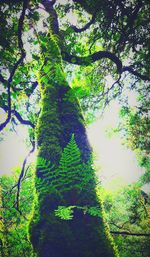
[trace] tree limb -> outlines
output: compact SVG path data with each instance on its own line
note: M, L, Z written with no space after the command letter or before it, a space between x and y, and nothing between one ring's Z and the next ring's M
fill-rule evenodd
M117 67L118 73L121 73L122 69L122 63L118 57L114 54L108 51L99 51L95 53L88 56L82 57L77 56L69 54L70 53L64 52L62 50L62 56L63 60L76 65L82 65L87 66L94 62L95 62L104 58L105 58L109 59L115 63Z
M35 126L30 120L26 120L22 118L20 114L15 110L12 110L12 112L21 124L26 125L28 125L32 127L33 128L35 128Z
M48 1L50 0L42 0L41 2L45 9L45 11L49 13L52 21L51 23L52 29L55 33L56 34L60 33L59 32L59 28L58 19L57 13L53 7L54 3L55 5L56 0Z
M87 29L95 22L96 16L96 12L95 12L92 17L92 18L85 26L81 28L77 28L76 26L72 25L71 27L76 33L80 33L83 32Z
M15 114L15 116L20 123L24 125L28 125L32 127L34 130L35 126L30 120L27 120L23 119L19 112L18 112L14 109L15 110L11 110L11 112L14 116ZM4 111L8 111L9 110L8 106L5 106L1 107Z
M0 82L4 83L3 84L7 83L7 79L6 81L3 76L0 74Z
M31 154L32 153L34 152L35 148L35 141L30 142L32 143L32 148L27 155L24 160L23 163L20 175L19 174L19 178L17 184L17 190L16 199L16 203L15 203L17 211L21 214L22 214L22 213L19 207L20 194L21 182L23 178L25 173L25 169L27 161Z
M139 72L135 70L130 66L124 66L123 68L122 62L115 54L108 51L99 51L95 53L88 56L81 57L69 54L69 53L62 51L62 56L63 60L76 65L82 65L87 66L91 64L92 63L105 58L110 60L116 64L118 73L121 74L127 71L128 72L141 79L145 81L150 81L150 77L149 77L145 75L140 74Z
M150 237L150 233L145 234L147 233L132 233L125 231L110 231L110 233L120 235L134 236L141 236Z
M149 77L145 75L140 74L139 72L135 70L130 66L124 66L122 69L122 73L127 71L128 72L132 74L137 77L138 77L143 80L146 81L150 81L150 77Z
M7 84L8 104L8 114L6 120L2 123L0 125L0 131L4 129L9 122L11 118L11 93L10 91L11 87L11 83L13 79L13 77L18 67L22 62L26 55L25 51L23 47L22 37L23 21L24 23L25 14L28 4L28 0L24 0L23 3L23 8L19 19L18 26L18 46L21 52L21 56L18 60L14 65L9 77L8 82L7 80ZM2 80L2 75L1 78Z
M120 46L124 48L125 45L128 40L129 36L135 28L134 29L134 24L138 15L139 12L142 6L142 1L138 1L138 2L133 11L130 15L127 15L128 19L127 18L127 23L122 29L122 34L121 32L120 37L117 43L115 44L118 45L119 48Z

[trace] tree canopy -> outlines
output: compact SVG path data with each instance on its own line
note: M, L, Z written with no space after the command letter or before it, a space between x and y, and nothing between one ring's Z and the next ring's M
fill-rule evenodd
M132 88L148 90L149 73L149 35L148 31L149 13L149 5L148 1L142 1L137 1L76 1L62 2L56 1L55 6L56 11L53 10L54 15L58 16L57 23L55 29L60 38L60 46L64 63L71 71L67 70L67 77L72 78L74 70L77 77L73 84L75 93L86 101L86 97L91 99L87 103L91 108L90 102L105 100L106 104L111 98L120 94L124 88L124 84ZM1 22L1 71L0 80L3 88L1 96L1 107L7 113L7 117L0 127L1 131L13 117L22 124L30 125L33 129L36 121L33 112L29 116L27 108L31 108L30 100L38 84L36 80L35 72L41 64L39 60L39 47L43 49L46 44L48 33L48 22L46 12L50 12L54 1L3 1L0 12ZM109 74L113 75L115 82L110 88L106 87L106 76ZM65 18L69 15L75 14L76 25L72 25L70 21ZM25 105L26 110L20 111L20 103ZM78 82L83 75L82 87ZM68 67L68 63L74 65ZM75 65L80 65L80 67L75 67Z
M149 51L149 21L150 5L148 0L119 1L83 0L64 1L56 0L19 0L11 1L5 0L0 2L0 99L0 108L3 118L0 124L0 131L7 130L15 130L18 124L28 125L29 143L30 150L24 161L18 177L1 180L1 199L3 212L0 218L2 220L1 229L4 239L0 239L0 248L2 256L9 256L10 252L7 246L13 247L12 237L16 237L15 228L19 235L22 244L20 249L13 250L13 257L18 254L44 257L61 256L83 257L118 256L118 251L111 236L107 223L115 220L115 224L119 229L117 213L110 215L105 221L103 205L96 192L97 183L91 159L91 149L86 134L86 125L93 121L98 111L103 112L106 106L115 98L119 99L122 104L121 114L122 120L117 131L123 131L128 146L142 155L140 162L144 167L148 168L148 137L149 121L148 114L149 106L148 97L150 76L149 71L150 56ZM134 199L134 191L130 194L133 198L128 209L129 212L125 234L133 234L126 231L131 227L132 222L137 224L135 235L142 228L146 227L138 213L147 213L147 208L141 206L141 195L137 189ZM35 207L28 216L23 201L29 199L28 190L31 185L36 188L36 193L32 190L31 205ZM28 172L27 161L31 153L35 150L36 145L38 150L36 166ZM127 94L127 90L133 90L137 95L137 106L129 106ZM107 198L105 206L109 214L111 204L117 205L115 200L107 204ZM149 170L142 179L142 183L149 182ZM122 250L126 246L117 239L117 243ZM137 199L137 209L132 213L131 208L136 205L135 199ZM127 201L129 190L123 194ZM34 250L28 241L29 234ZM12 213L17 214L16 219L12 217ZM10 216L13 224L8 222ZM80 236L81 240L75 240ZM147 239L143 243L148 244ZM148 224L148 217L145 223ZM26 223L22 222L27 219ZM146 247L146 255L148 251Z

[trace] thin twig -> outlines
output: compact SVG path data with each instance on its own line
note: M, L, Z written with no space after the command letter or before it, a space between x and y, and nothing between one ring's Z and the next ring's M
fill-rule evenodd
M17 188L16 201L15 205L18 212L22 215L22 213L19 207L20 193L21 183L23 178L25 174L25 169L27 161L31 154L34 152L35 148L35 141L30 142L32 143L32 148L29 152L25 158L23 162L21 173L20 173L18 181L16 185L17 185Z

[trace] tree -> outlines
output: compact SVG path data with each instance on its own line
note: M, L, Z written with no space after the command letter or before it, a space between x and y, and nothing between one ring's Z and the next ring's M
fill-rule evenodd
M148 108L144 107L147 104L145 100L141 107L139 102L141 101L137 101L139 106L136 108L132 108L128 106L123 106L120 112L121 119L119 123L118 128L114 131L122 133L124 136L123 138L125 145L131 149L136 153L137 159L140 166L145 169L145 173L141 176L139 181L141 185L145 184L150 182L150 176L149 161L150 163L149 154L149 123Z
M139 186L135 183L113 193L103 188L100 188L100 194L103 195L104 204L107 220L108 224L109 222L111 232L114 237L115 243L117 244L120 256L148 256L150 251L149 246L150 235L149 224L149 217L150 219L149 213L150 209L149 202L149 195L142 191Z
M26 0L22 1L18 0L10 1L5 0L1 5L0 14L2 22L1 33L1 71L0 80L3 85L1 100L1 106L7 115L6 120L0 124L0 131L11 123L15 124L19 122L30 127L29 131L30 139L34 147L35 135L38 151L37 161L43 159L49 169L49 161L52 165L51 170L56 177L59 169L59 163L64 149L70 141L73 134L81 155L80 164L83 168L91 158L91 149L86 134L85 123L81 107L85 110L94 107L94 103L102 99L104 107L113 98L121 94L124 83L123 76L128 73L132 76L128 79L134 79L136 84L142 81L146 84L150 79L148 75L148 44L147 27L149 6L148 1L129 2L125 1L108 1L104 3L98 0L92 1L86 1L78 0L64 4L59 1L37 0L30 1ZM79 208L75 209L73 219L68 221L59 219L55 214L55 210L64 204L68 206L79 205L78 191L76 187L67 188L63 193L61 188L57 190L51 190L45 194L39 191L37 182L38 202L30 226L31 241L39 256L68 257L113 256L118 255L102 217L103 212L98 216L93 216ZM82 206L94 207L100 204L95 191L96 182L94 175L90 183L85 183L82 193ZM66 20L65 25L58 21L64 18L70 11L75 12L79 19L79 25L84 23L88 16L92 15L92 19L81 28L71 25ZM26 158L18 181L17 206L19 211L19 194L21 183L25 172ZM115 82L111 87L107 86L105 77L110 71L114 74ZM37 164L36 177L46 182ZM73 73L71 66L65 63L82 66ZM88 72L90 80L86 79L82 86L80 82L83 74L87 77ZM75 73L74 88L68 85ZM129 66L124 64L128 57ZM85 46L83 38L87 42ZM84 18L82 12L86 13ZM40 98L40 107L38 103Z
M0 230L0 241L1 243L0 248L0 252L2 257L13 256L13 257L22 256L36 256L33 251L30 241L29 241L27 232L28 228L29 222L31 218L33 210L33 203L35 191L34 186L34 176L31 176L33 172L31 166L30 169L23 179L20 194L20 205L21 213L13 206L17 205L17 201L16 203L17 198L16 197L18 181L18 176L20 169L18 168L15 172L13 176L5 176L1 177L0 181L2 190L1 189L0 201L1 199L0 208L0 219L1 223Z

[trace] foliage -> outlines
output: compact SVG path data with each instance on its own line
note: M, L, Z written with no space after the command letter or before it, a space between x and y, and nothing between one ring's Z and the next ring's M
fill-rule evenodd
M69 220L73 218L73 210L71 210L75 207L73 206L66 207L64 206L58 206L58 208L59 209L55 210L55 216L57 216L64 220Z
M133 150L139 149L148 153L149 153L149 116L142 113L142 115L136 111L131 109L131 108L126 107L122 107L121 112L120 110L120 115L122 118L122 125L121 123L122 128L124 128L126 136L126 144Z
M19 168L13 175L8 177L4 176L0 178L1 190L1 197L0 195L1 203L1 215L0 213L1 219L0 236L1 244L0 251L2 255L0 256L10 256L14 257L23 256L36 256L32 248L30 241L29 242L28 228L31 217L32 217L35 191L34 188L34 180L32 168L30 166L30 171L28 171L28 175L23 178L22 184L19 201L20 201L20 209L21 213L17 210L16 205L17 183Z
M81 237L86 243L90 235L87 234L85 240L85 231L89 228L84 226L84 220L87 219L93 233L97 233L102 236L101 247L102 251L108 251L109 247L117 254L117 250L115 247L106 224L101 223L101 230L97 232L97 227L93 226L93 217L97 223L99 219L102 223L103 217L103 212L100 201L98 199L95 194L95 188L96 184L95 179L95 173L90 162L84 163L81 158L81 153L75 139L74 133L69 142L63 151L58 167L53 165L49 161L39 158L37 162L37 168L38 178L36 178L36 187L37 189L39 206L34 215L30 225L31 236L32 244L38 245L38 251L42 255L43 245L48 241L50 246L54 236L57 237L57 230L59 230L59 237L67 239L68 232L70 234L68 242L72 242L71 246L66 245L65 248L68 255L68 248L69 250L69 255L71 250L76 251L74 240L79 232L79 228ZM83 253L82 247L77 250L78 254L82 252ZM92 242L91 246L98 241L92 238ZM40 230L38 228L39 224L43 224ZM90 243L85 249L90 249ZM110 252L110 256L115 253ZM55 222L55 231L53 225ZM106 240L102 239L106 236ZM61 242L57 242L61 246ZM84 254L86 254L86 250Z
M145 193L142 189L136 185L131 185L115 193L107 191L103 188L99 189L101 194L103 198L105 211L106 215L106 219L110 227L110 231L124 232L128 232L129 235L114 234L114 239L116 244L117 244L120 256L126 257L131 255L136 257L145 256L149 256L149 245L150 239L146 236L135 236L138 234L150 234L149 223L150 225L150 195ZM133 232L135 235L132 235Z
M30 228L31 240L40 257L46 254L54 256L79 256L84 253L86 257L103 255L113 256L117 253L108 232L105 238L105 225L102 221L102 217L97 215L98 200L95 191L95 176L90 157L91 149L88 143L85 128L85 124L82 109L88 122L93 121L95 113L99 108L103 108L113 99L121 95L125 86L129 84L130 89L135 88L138 92L147 86L150 79L148 75L149 67L148 24L149 4L147 0L129 1L123 1L75 0L65 3L58 1L36 0L30 1L26 0L22 1L18 0L12 1L4 0L0 8L0 17L2 25L0 29L0 80L1 86L0 105L7 116L5 121L0 124L1 131L10 123L16 128L18 123L30 126L29 135L32 142L36 136L38 152L38 158L36 174L36 182L39 204L34 213ZM138 148L142 151L148 146L142 135L147 133L147 122L144 116L139 118L137 114L129 114L129 133L132 139L133 147L138 144ZM72 217L72 209L68 210L69 206L75 206L73 219L68 221L59 219L59 210L62 217ZM75 14L77 26L72 25L72 20L67 20L69 15ZM111 73L114 84L108 83L108 77ZM147 159L141 159L142 163L147 166ZM60 207L56 217L53 211ZM80 236L81 240L77 242L74 240ZM81 68L75 68L75 64L81 66ZM23 197L19 207L23 206ZM141 121L141 128L136 124ZM69 141L73 133L75 137ZM142 107L148 107L142 102ZM62 252L65 246L68 250ZM139 135L139 141L135 140ZM25 190L24 195L29 194ZM87 206L87 210L81 210ZM56 246L56 240L60 247Z
M46 193L50 193L56 190L60 193L63 192L69 191L73 189L77 189L79 194L81 194L83 190L84 191L88 184L92 187L93 186L94 188L93 180L95 175L94 174L94 170L91 165L90 161L87 163L83 163L81 160L81 154L74 137L74 135L73 134L67 146L64 149L61 157L59 162L59 166L57 167L56 167L49 162L51 161L46 161L46 160L42 158L38 158L37 167L38 172L39 176L36 180L36 184L37 186L38 192L45 194Z
M146 105L144 109L144 104L142 104L142 107L138 109L129 107L130 106L123 106L120 111L120 120L118 126L114 131L118 133L119 132L122 138L123 143L132 150L136 153L137 159L140 166L145 169L145 174L141 176L140 181L138 181L142 184L149 183L150 181L150 171L149 166L150 168L149 147L150 143L149 142L149 131L150 125L149 121L148 110L146 107ZM148 103L145 100L145 105ZM138 101L138 104L140 104L140 101Z

